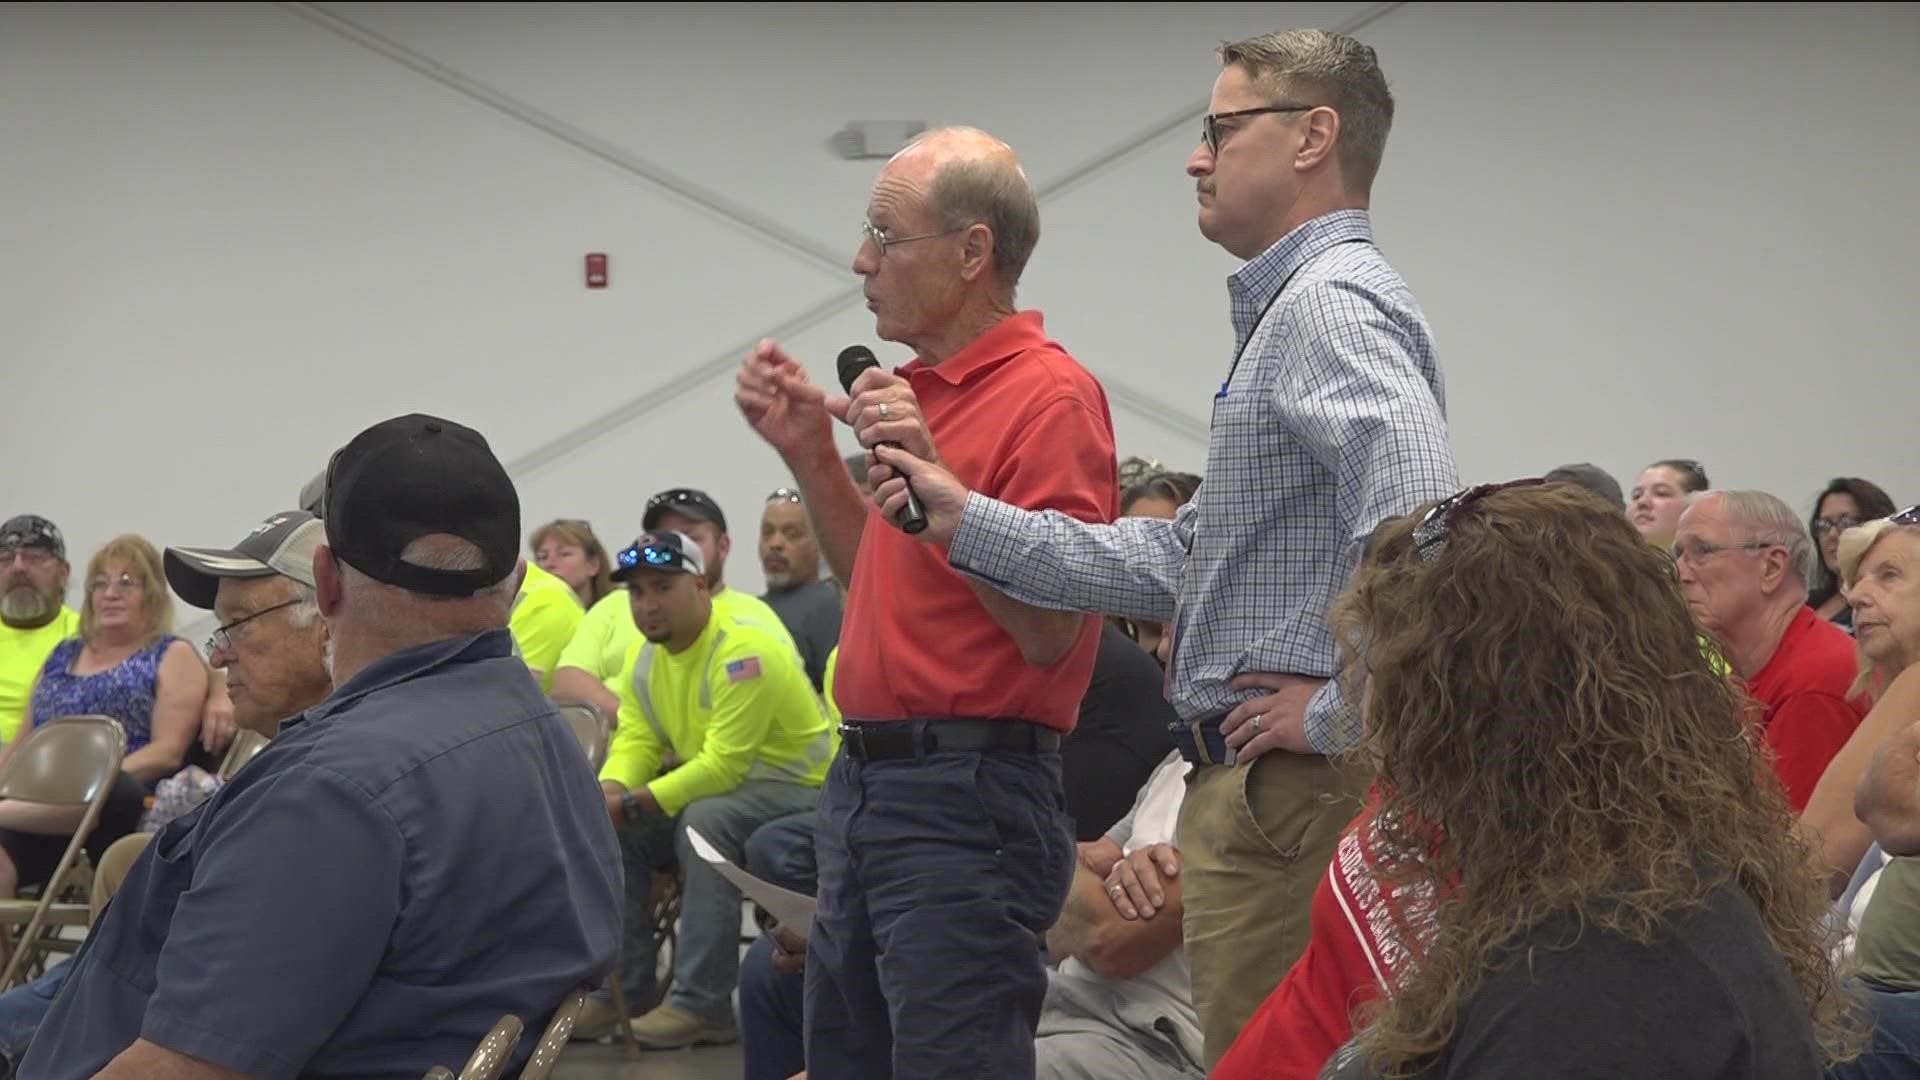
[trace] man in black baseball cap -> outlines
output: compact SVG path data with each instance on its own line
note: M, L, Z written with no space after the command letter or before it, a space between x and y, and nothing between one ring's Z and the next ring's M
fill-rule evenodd
M715 500L704 491L691 488L672 488L654 495L647 501L642 520L643 531L669 530L686 533L701 547L709 586L716 589L723 586L725 560L730 551L730 540L725 514Z
M601 789L574 733L513 654L507 614L520 578L518 495L482 436L454 422L415 414L380 423L356 436L329 463L324 534L311 559L316 598L329 635L334 692L285 723L278 737L193 814L168 824L152 842L160 858L140 858L98 924L30 1049L20 1074L57 1080L112 1076L421 1075L442 1062L463 1060L504 1013L543 1027L565 993L605 977L618 949L621 914L620 856ZM266 536L226 552L174 552L183 571L249 571L293 560ZM508 1071L520 1069L534 1048L524 1042Z
M63 603L70 573L62 533L51 521L37 515L21 514L0 525L0 742L12 742L23 724L31 688L48 655L59 642L78 633L79 615Z

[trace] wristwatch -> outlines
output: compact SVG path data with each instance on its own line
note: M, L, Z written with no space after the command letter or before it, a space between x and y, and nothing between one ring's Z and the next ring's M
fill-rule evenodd
M637 822L643 815L643 807L635 794L631 791L626 791L621 797L621 804L624 817L627 822Z

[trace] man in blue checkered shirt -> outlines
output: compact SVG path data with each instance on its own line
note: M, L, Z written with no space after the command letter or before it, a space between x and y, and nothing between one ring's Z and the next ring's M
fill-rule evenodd
M1309 898L1368 781L1364 766L1331 760L1359 743L1360 719L1333 679L1340 659L1325 613L1352 573L1362 540L1376 524L1460 487L1446 431L1442 380L1426 320L1404 281L1373 244L1368 197L1390 126L1393 102L1373 50L1344 35L1290 30L1224 46L1201 145L1186 164L1197 183L1201 233L1246 262L1228 281L1238 350L1215 397L1206 480L1175 520L1129 519L1103 526L1009 506L966 490L942 470L889 447L877 450L876 495L891 522L910 478L932 524L921 537L948 547L950 565L1026 603L1172 622L1169 693L1182 722L1175 735L1195 768L1178 827L1184 867L1163 851L1118 866L1107 888L1152 896L1156 875L1182 878L1185 938L1210 1066L1307 942Z

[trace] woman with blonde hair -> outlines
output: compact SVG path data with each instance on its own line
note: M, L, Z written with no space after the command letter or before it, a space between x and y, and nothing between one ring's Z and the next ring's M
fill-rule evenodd
M587 521L576 519L556 519L533 531L529 543L537 566L565 582L577 595L584 609L590 609L596 601L613 591L610 560L604 547Z
M71 714L105 715L119 722L126 734L127 752L115 787L86 846L95 861L110 843L135 830L153 785L180 770L196 739L208 686L208 670L190 644L172 634L173 611L159 551L139 535L122 535L102 547L88 562L78 635L53 648L32 689L26 726L0 759L4 764L32 728ZM13 897L21 886L45 884L83 815L80 810L0 800L0 896Z
M1807 1078L1847 1052L1851 1037L1821 925L1826 899L1792 830L1787 804L1746 724L1738 691L1709 667L1668 559L1619 514L1583 492L1535 480L1467 490L1422 512L1383 524L1331 619L1350 653L1350 700L1362 702L1366 752L1379 769L1370 872L1379 890L1432 897L1405 938L1415 953L1393 988L1371 1007L1354 1041L1328 1064L1325 1076L1518 1077Z

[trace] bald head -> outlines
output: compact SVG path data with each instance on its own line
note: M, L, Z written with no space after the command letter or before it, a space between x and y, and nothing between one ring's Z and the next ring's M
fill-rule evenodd
M931 130L917 137L889 161L876 185L877 196L885 185L896 184L922 201L940 230L963 230L982 225L990 235L996 284L1010 297L1039 238L1039 215L1035 193L1010 145L983 131L963 126Z

